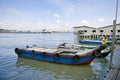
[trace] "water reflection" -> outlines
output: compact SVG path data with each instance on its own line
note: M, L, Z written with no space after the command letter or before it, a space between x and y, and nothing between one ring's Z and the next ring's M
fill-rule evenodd
M52 63L40 61L28 59L19 57L16 64L18 68L18 71L27 75L28 75L28 79L29 77L29 75L35 75L34 73L39 73L35 76L37 77L34 76L35 79L36 77L40 78L40 76L42 80L44 80L46 78L53 80L90 80L90 79L92 80L93 76L95 76L95 74L94 74L90 65L81 65L77 66L67 65ZM30 71L30 74L29 73Z
M105 58L96 58L98 59L94 59L94 61L90 64L92 67L93 73L97 74L96 75L96 76L95 80L104 80L107 73L108 70L109 72L109 60Z

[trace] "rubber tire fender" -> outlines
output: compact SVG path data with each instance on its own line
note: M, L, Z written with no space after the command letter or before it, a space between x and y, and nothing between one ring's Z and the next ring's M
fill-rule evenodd
M57 53L52 56L56 59L59 59L60 57L61 56Z
M99 49L97 50L96 50L93 52L95 57L97 57L101 55L101 50Z
M73 58L73 60L77 61L78 60L81 58L77 55L74 55Z
M19 48L15 48L15 53L18 54L20 53L20 49Z
M42 57L46 58L45 57L47 56L46 52L42 52Z

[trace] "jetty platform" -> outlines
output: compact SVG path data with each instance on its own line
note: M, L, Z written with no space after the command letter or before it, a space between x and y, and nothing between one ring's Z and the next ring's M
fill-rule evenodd
M107 75L108 76L104 79L106 80L120 80L120 56L119 54L118 58L115 63L112 67Z

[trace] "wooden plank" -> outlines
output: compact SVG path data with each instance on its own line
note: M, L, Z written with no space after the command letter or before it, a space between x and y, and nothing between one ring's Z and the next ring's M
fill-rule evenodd
M119 71L117 70L119 69L111 69L107 76L105 80L115 80Z
M120 80L120 54L119 56L111 70L109 72L105 80Z
M120 80L120 69L119 72L117 76L116 80Z

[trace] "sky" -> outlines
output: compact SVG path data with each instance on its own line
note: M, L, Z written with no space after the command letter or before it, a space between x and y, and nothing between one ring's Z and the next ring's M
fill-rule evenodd
M0 29L6 29L19 30L28 31L26 30L35 31L40 31L43 29L51 30L64 31L72 31L73 29L73 27L81 26L85 26L96 27L96 28L111 25L113 24L113 20L115 19L116 7L116 1L118 0L0 0ZM120 23L120 12L118 8L117 23ZM117 5L120 7L120 4Z

